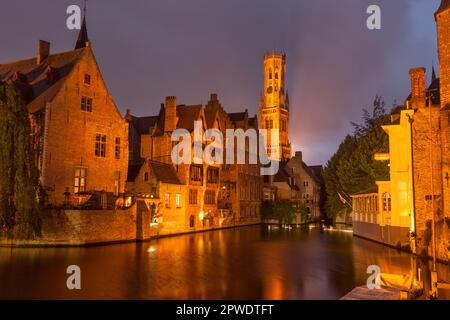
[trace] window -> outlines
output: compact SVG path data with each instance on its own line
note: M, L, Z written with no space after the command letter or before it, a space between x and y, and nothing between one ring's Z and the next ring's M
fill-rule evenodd
M190 179L191 181L195 181L202 182L203 174L203 170L202 166L196 165L191 165L190 170Z
M273 120L270 120L270 123L269 128L272 129L273 127Z
M181 208L181 194L176 194L175 201L176 199L176 208Z
M84 84L89 85L91 84L91 76L89 74L85 74L84 77Z
M165 193L165 206L166 208L170 208L170 193Z
M272 80L272 69L269 69L269 80Z
M207 171L207 183L217 184L219 179L219 169L215 168L208 168Z
M194 205L198 204L197 203L197 190L191 190L193 189L189 190L189 204Z
M308 181L304 181L304 187L308 187L309 186L309 182Z
M205 194L205 204L210 205L214 205L215 203L215 191L206 191Z
M106 135L98 134L96 135L95 152L95 156L105 158L106 156Z
M115 159L120 159L120 139L121 138L117 137L115 139Z
M389 193L384 193L382 197L383 197L383 211L388 212L392 211L391 210L391 197Z
M146 172L144 174L144 181L147 181L145 182L149 181L149 174L150 173Z
M114 174L114 196L118 197L119 196L120 188L120 171L116 171Z
M81 101L81 109L84 111L88 112L92 112L92 98L86 97L87 96L82 96Z
M80 168L75 168L74 188L74 193L76 194L87 191L86 190L86 172L87 170L88 169L79 167Z

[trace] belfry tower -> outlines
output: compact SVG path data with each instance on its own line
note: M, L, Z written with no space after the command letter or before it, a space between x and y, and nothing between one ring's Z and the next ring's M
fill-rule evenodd
M260 128L268 130L267 151L269 156L275 159L284 160L290 159L292 155L291 146L289 139L289 99L285 84L286 62L286 55L279 53L273 53L264 55L264 93L261 93L260 100ZM272 128L279 130L279 145L270 140Z

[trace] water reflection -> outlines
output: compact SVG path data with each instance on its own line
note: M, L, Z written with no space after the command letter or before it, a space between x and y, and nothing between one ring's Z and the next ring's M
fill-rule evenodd
M263 227L256 226L244 228L211 232L161 239L146 243L86 248L30 249L12 249L0 248L0 298L53 299L338 299L356 286L365 284L367 277L366 270L368 265L378 264L385 273L407 273L416 262L408 255L362 239L354 238L348 233L322 231L318 229L268 230ZM80 266L82 271L82 291L69 291L66 287L66 267L74 264ZM448 280L448 266L440 266L442 272Z

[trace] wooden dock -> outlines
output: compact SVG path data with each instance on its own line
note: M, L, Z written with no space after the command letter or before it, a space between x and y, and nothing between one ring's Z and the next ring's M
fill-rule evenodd
M399 289L384 287L380 289L375 289L371 290L366 287L368 286L361 286L356 288L339 300L403 300L404 293Z

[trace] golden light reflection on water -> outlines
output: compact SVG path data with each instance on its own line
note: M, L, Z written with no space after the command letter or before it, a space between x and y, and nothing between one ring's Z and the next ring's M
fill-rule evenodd
M257 226L160 239L146 243L87 248L31 249L0 249L0 298L59 299L338 299L356 286L365 284L367 277L366 270L368 265L378 264L385 273L406 273L415 262L409 255L340 232L324 233L317 229L302 229L269 231ZM82 272L82 291L68 291L65 285L67 277L66 267L73 264L80 265ZM440 267L448 277L448 266Z

